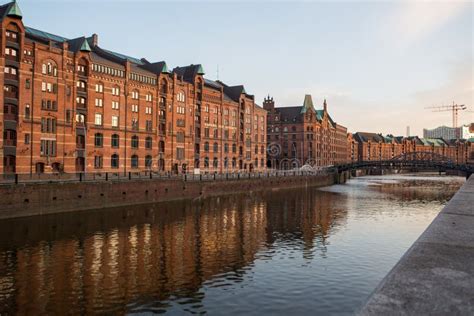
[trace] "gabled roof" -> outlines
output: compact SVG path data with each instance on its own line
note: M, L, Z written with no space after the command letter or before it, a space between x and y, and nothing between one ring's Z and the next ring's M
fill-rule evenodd
M182 77L184 81L190 82L194 82L194 79L196 75L203 75L204 73L202 66L199 64L196 65L192 64L191 65L182 67L178 67L174 68L172 72L177 74L177 75Z
M360 142L369 142L367 141L374 142L384 142L384 137L379 134L366 132L358 132L354 134L354 138L358 140Z
M91 49L85 37L83 36L81 37L65 41L68 43L69 50L73 52L83 51L91 51Z
M169 71L165 61L162 61L153 63L149 63L147 60L143 59L141 61L145 63L139 67L143 68L156 74L167 73L169 73Z
M204 80L205 85L212 88L220 90L223 86L217 82L206 78Z

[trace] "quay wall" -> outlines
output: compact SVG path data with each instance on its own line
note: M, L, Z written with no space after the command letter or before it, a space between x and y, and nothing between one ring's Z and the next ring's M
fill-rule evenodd
M383 280L360 311L358 315L474 315L474 176L471 176L437 216L430 225Z
M82 182L70 183L66 182L44 183L28 183L12 184L0 186L0 219L66 212L121 206L143 204L182 199L190 199L211 196L254 191L268 189L279 189L306 186L326 186L341 182L337 174L326 174L328 175L285 176L279 177L240 179L196 181L185 181L181 179L169 179L89 182Z

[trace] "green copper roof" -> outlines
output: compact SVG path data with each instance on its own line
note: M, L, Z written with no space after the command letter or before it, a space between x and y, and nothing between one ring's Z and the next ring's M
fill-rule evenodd
M15 17L22 18L22 13L16 1L14 1L11 5L7 12L7 16L11 16Z
M170 72L166 64L167 63L164 63L161 73L170 73Z
M84 41L81 47L80 46L80 51L84 51L91 52L91 48L90 47L87 40L84 40Z
M310 108L311 109L315 110L314 109L313 103L311 95L307 94L309 95L305 95L305 97L303 105L300 113L302 114L307 112Z
M197 74L200 75L204 75L205 73L203 68L202 65L199 65L199 67L197 71Z
M242 92L243 94L247 94L247 93L244 87L242 85Z

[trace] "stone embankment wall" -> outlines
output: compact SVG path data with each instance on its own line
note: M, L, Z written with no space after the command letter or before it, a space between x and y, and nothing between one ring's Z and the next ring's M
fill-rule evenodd
M295 176L226 180L204 181L186 181L175 179L143 180L96 182L28 184L14 184L0 186L0 219L56 213L130 205L142 204L190 198L196 198L217 195L230 194L240 192L248 192L266 189L278 189L305 186L328 186L340 181L335 173L330 175L306 176Z

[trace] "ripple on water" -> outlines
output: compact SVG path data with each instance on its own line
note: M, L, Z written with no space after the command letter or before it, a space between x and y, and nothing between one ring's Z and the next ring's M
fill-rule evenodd
M386 177L363 177L350 180L347 184L321 188L306 188L204 199L197 201L184 201L72 214L63 214L42 217L40 225L35 218L0 222L0 314L132 314L141 315L150 313L255 315L270 314L344 314L353 313L435 216L463 182L455 178L399 175ZM454 271L434 271L443 277L460 278Z

